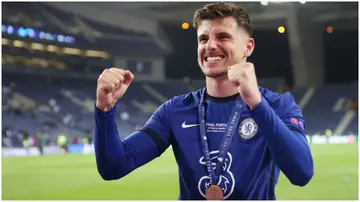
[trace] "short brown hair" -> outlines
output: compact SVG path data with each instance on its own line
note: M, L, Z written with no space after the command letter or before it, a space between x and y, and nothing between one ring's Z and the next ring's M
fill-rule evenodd
M212 3L206 5L195 12L193 20L193 26L197 29L201 20L212 19L228 17L232 16L236 19L238 26L246 30L246 31L250 36L252 35L253 27L251 20L248 13L246 9L240 6L230 3Z

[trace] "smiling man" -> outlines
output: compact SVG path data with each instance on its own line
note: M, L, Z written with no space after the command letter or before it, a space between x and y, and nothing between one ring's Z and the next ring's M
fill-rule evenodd
M246 60L254 50L254 40L251 36L252 26L247 11L237 5L226 3L214 3L197 10L194 16L194 26L197 30L198 46L198 63L205 76L206 87L184 95L177 96L162 104L144 126L123 140L120 140L115 119L115 103L123 96L134 77L131 72L116 68L107 69L100 76L98 80L96 108L94 113L96 125L95 132L95 152L98 171L104 180L120 179L139 167L158 157L171 145L178 165L180 189L179 199L236 200L275 200L275 187L281 170L292 184L304 187L313 177L313 161L304 130L304 120L300 110L290 93L278 94L258 86L253 64Z

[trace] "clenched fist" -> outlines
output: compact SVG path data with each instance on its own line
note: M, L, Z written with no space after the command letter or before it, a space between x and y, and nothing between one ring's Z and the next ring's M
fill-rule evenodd
M229 80L233 82L237 87L238 85L238 90L242 98L248 105L251 109L255 108L261 101L261 94L259 90L254 66L252 63L248 62L243 62L245 63L240 63L233 65L228 68L228 76Z
M97 94L96 105L97 108L103 111L107 111L113 108L115 104L124 94L133 80L134 76L130 71L116 68L112 68L108 69L105 69L98 79L96 96Z

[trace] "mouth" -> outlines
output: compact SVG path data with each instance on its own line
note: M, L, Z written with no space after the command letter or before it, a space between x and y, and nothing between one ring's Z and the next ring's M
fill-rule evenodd
M213 63L218 62L225 58L225 56L221 55L217 56L207 56L204 58L205 62L209 63Z

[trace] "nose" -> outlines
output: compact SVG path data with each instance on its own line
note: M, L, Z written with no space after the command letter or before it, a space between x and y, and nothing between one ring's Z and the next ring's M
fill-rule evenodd
M210 39L207 41L206 48L206 50L211 51L213 51L217 49L217 44L216 40Z

